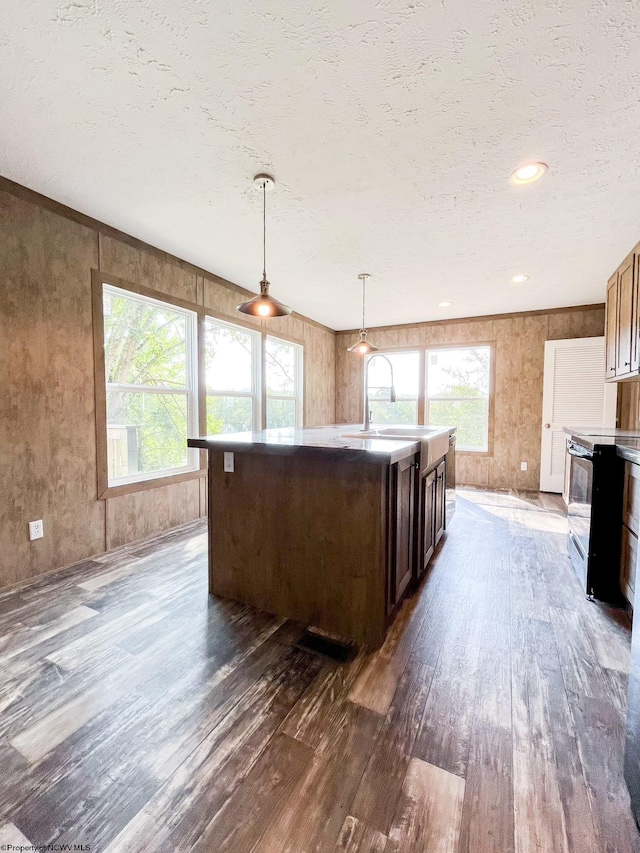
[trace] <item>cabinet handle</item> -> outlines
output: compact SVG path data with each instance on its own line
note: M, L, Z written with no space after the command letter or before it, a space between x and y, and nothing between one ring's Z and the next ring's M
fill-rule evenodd
M630 362L626 362L625 361L624 366L630 366Z
M611 366L613 367L610 367L610 371L615 371L615 366Z

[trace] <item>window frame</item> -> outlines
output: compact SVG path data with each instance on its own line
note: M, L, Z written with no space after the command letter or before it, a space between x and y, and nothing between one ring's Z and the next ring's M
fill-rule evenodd
M364 370L368 370L368 365L372 358L379 354L388 357L396 354L401 355L415 353L418 355L418 385L416 397L409 397L396 393L396 402L401 401L416 402L417 424L424 424L424 396L421 392L421 389L424 384L423 378L424 372L424 356L421 347L403 347L405 348L381 349L379 351L365 355ZM390 397L380 397L372 398L370 394L368 402L390 402ZM366 378L366 372L363 377L363 385ZM370 390L376 386L370 386Z
M98 463L98 498L104 498L137 491L146 484L156 486L200 476L202 464L197 449L189 448L187 456L187 464L178 468L170 468L130 475L113 480L109 479L108 460L107 395L110 390L137 391L146 393L187 395L187 434L190 438L199 427L199 386L198 341L199 334L198 313L190 304L144 288L139 288L111 276L103 275L94 270L92 274L92 291L94 311L94 329L97 333L94 338L96 405L96 439ZM104 295L111 291L116 296L119 292L135 301L167 307L186 315L186 384L184 388L172 389L155 386L107 383L105 366L104 331Z
M207 451L199 451L199 466L195 469L180 473L169 473L165 476L146 477L133 482L109 486L108 477L106 386L104 341L103 284L197 314L197 419L194 426L197 436L206 434L205 325L206 318L257 333L260 337L258 366L260 389L256 408L258 431L266 428L265 358L264 349L267 336L299 346L299 369L296 376L300 392L296 409L297 425L303 427L305 422L304 393L306 378L304 367L304 341L285 334L271 332L268 320L261 320L259 325L234 318L203 305L203 296L199 295L199 302L191 302L129 281L92 267L91 272L91 287L93 335L95 414L96 472L97 499L102 500L192 480L200 480L202 485L207 477Z
M419 352L419 380L420 384L418 398L418 425L426 425L428 408L427 389L427 352L452 349L470 349L488 347L490 351L490 359L488 411L488 450L464 450L456 448L456 455L479 457L492 457L494 450L495 394L495 366L496 342L488 340L470 342L466 341L430 346L430 345L385 347L379 349L380 354L388 355L396 353ZM361 400L361 411L363 406L364 383L365 379L364 369L370 356L362 361L361 380L362 395Z
M463 400L472 399L484 399L467 397L461 398L429 398L427 393L428 375L427 357L429 353L448 350L459 350L485 348L489 350L490 363L489 368L489 392L487 400L487 450L459 449L456 442L456 455L468 455L476 457L488 457L493 456L494 414L494 391L495 383L494 379L495 361L495 342L489 341L479 341L467 342L462 342L436 346L427 346L424 350L425 363L423 384L424 394L424 410L425 424L428 413L429 399L459 399Z
M304 347L302 343L282 335L277 335L265 330L262 342L262 377L263 397L262 413L263 417L263 429L268 429L267 408L269 399L280 400L295 400L295 420L294 429L304 428ZM267 368L266 348L269 339L289 345L294 346L294 395L271 394L268 390L266 374Z
M262 427L262 407L261 403L263 386L263 381L261 365L262 359L262 330L249 325L231 322L205 311L201 328L202 338L203 368L204 374L204 425L203 434L207 433L207 415L208 397L213 396L247 398L252 399L252 430L259 431ZM252 357L251 376L252 390L248 392L232 391L225 391L217 389L209 389L206 380L206 328L208 322L226 328L245 332L251 335L252 346L251 359Z

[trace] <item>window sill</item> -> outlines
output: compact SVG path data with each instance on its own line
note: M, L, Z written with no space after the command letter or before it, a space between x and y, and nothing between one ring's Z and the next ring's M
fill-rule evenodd
M207 477L207 468L200 468L202 469L182 473L144 480L126 484L111 486L105 489L102 493L98 495L98 499L102 500L130 494L201 478Z

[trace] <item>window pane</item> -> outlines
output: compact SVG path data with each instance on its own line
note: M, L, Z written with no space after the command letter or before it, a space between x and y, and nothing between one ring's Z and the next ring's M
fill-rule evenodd
M233 329L217 324L212 321L205 321L205 348L206 384L208 389L219 391L252 391L252 344L254 335L250 332L239 329Z
M490 347L478 347L461 349L445 349L427 352L427 374L428 380L427 397L489 397Z
M207 395L207 435L247 431L251 431L253 420L253 410L252 399L247 397L219 396Z
M385 394L379 396L389 397L389 387L391 383L391 373L389 365L385 359L388 358L393 367L394 379L394 385L398 398L403 396L417 398L419 391L419 352L402 352L400 353L385 353L385 358L372 356L367 360L370 397L375 397L377 392L383 389Z
M275 399L267 399L267 429L276 428L295 427L296 419L296 402L292 399L283 400Z
M417 412L417 401L406 401L400 400L395 403L391 403L387 401L381 401L370 398L371 424L376 425L417 424L418 413Z
M444 400L430 400L428 406L428 421L429 425L457 427L456 440L456 449L461 450L467 450L488 451L488 399Z
M148 392L128 392L109 390L107 394L107 422L108 468L110 479L187 466L188 462L187 433L187 393L171 394Z
M267 394L295 396L296 381L295 372L295 345L271 338L267 338L265 351L266 355L266 378Z
M104 317L104 338L106 377L106 383L144 385L159 387L187 387L186 333L187 327L187 316L170 308L105 291L103 299Z

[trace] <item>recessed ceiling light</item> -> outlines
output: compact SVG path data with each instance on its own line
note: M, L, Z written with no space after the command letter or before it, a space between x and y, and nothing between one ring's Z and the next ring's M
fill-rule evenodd
M518 284L523 283L528 280L529 276L524 274L517 274L510 279L510 283L514 284Z
M452 305L452 303L448 301L444 301L439 303L438 302L439 307L448 307Z
M548 170L547 164L539 162L521 165L511 174L510 179L513 184L518 185L526 185L534 182L541 178Z

